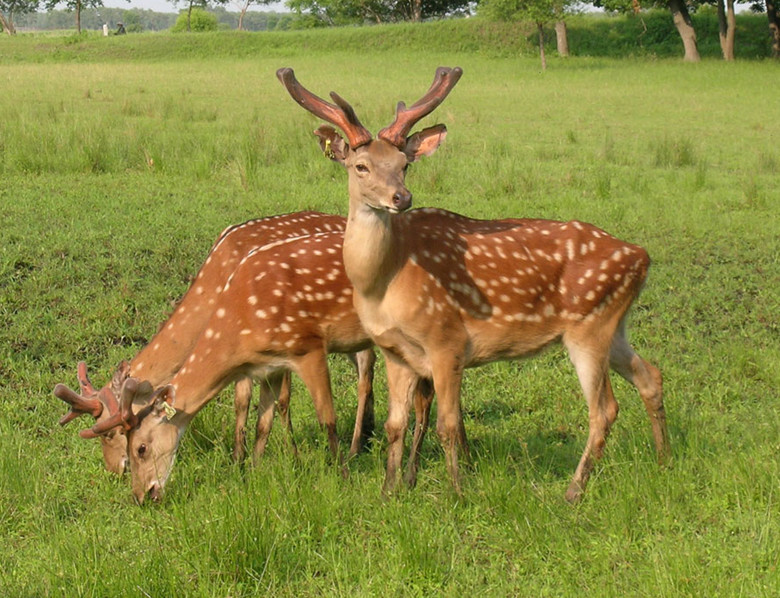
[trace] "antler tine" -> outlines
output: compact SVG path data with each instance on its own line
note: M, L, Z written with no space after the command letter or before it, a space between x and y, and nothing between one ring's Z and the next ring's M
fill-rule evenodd
M393 123L379 132L377 136L397 147L401 148L405 147L407 137L413 126L420 120L432 112L442 103L461 77L463 72L460 67L438 67L433 81L427 93L408 109L404 102L399 102L396 111L396 117Z
M54 389L53 394L58 398L68 403L71 407L70 411L58 421L60 425L65 425L71 421L84 414L89 414L96 418L99 417L103 410L103 405L98 399L83 397L63 384L57 384Z
M136 426L138 422L138 418L133 412L132 407L134 398L140 387L148 388L148 383L139 383L137 379L133 378L128 378L123 385L119 402L119 408L106 419L93 425L91 428L80 431L79 434L82 438L94 438L103 434L115 427L120 426L126 431L131 429Z
M295 77L293 69L289 68L282 68L277 71L277 76L294 100L306 110L340 128L346 135L350 146L354 149L370 142L373 138L372 134L360 123L352 107L344 100L334 92L330 94L336 105L330 103L308 91L299 83Z
M78 362L78 372L77 376L79 381L80 388L82 395L91 395L96 393L96 390L89 379L87 372L87 364L83 361Z

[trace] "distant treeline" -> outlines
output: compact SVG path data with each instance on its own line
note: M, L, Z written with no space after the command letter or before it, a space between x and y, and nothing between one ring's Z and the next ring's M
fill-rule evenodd
M419 24L401 24L389 26L349 27L320 30L300 31L291 43L304 43L313 49L336 47L357 52L367 47L419 47L420 51L431 50L477 52L503 56L537 52L538 38L534 24L519 22L493 22L478 18L465 19L450 19ZM682 57L682 44L669 11L657 9L636 15L613 16L600 14L573 15L566 18L571 55L576 56L629 57L633 56ZM102 8L98 10L84 10L82 14L83 29L97 31L106 23L112 31L116 31L117 23L122 22L128 33L168 30L172 27L178 15L147 10ZM745 59L766 58L772 55L771 42L765 14L742 13L736 16L736 57ZM698 37L698 47L702 57L721 58L718 37L718 20L715 8L704 7L691 16ZM54 11L18 17L18 25L23 30L73 30L73 12ZM279 31L296 29L295 13L248 12L243 22L249 31ZM251 48L271 42L259 36L223 36L207 46L210 55L243 55ZM220 30L237 30L238 14L221 9L212 11L218 16ZM555 32L551 24L544 29L545 46L555 49ZM198 52L197 48L188 48L187 52ZM273 44L279 44L280 40L274 37ZM139 46L137 53L142 54L144 49Z
M98 9L83 9L81 15L82 28L88 30L100 30L106 23L111 31L116 31L118 23L122 23L127 33L170 30L178 17L178 13L164 13L134 8L128 9L102 7ZM33 30L62 30L74 28L74 15L73 11L56 10L48 12L40 12L16 16L14 20L18 31ZM243 22L244 29L251 31L268 31L289 29L294 16L292 13L282 13L250 11L245 14ZM220 28L229 29L237 29L239 14L234 12L229 12L222 7L208 10L217 16Z

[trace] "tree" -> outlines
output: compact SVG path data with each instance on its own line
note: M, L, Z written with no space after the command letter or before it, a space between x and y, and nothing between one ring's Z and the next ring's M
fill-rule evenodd
M593 5L611 11L638 14L641 8L641 4L648 6L667 6L673 16L673 21L684 45L684 60L694 62L700 61L700 56L697 45L696 33L689 13L687 0L644 0L644 3L639 0L593 0ZM690 0L690 4L695 7L701 4L703 0Z
M65 10L69 12L75 12L76 24L77 33L81 34L81 13L83 9L98 8L103 6L103 0L45 0L45 6L48 11L52 10L57 6L61 4L65 6Z
M535 25L538 35L541 66L544 71L547 66L543 30L545 25L554 21L558 48L561 55L568 55L568 42L564 16L567 9L575 3L571 0L483 0L479 6L480 14L496 20L508 21L515 20L530 22Z
M201 8L205 10L209 8L210 5L219 5L224 4L229 0L167 0L175 7L183 1L187 6L187 21L186 30L191 32L191 21L193 8Z
M239 11L239 16L237 30L244 30L244 19L248 10L251 5L266 5L272 2L274 0L233 0L232 3Z
M194 8L191 12L186 14L183 12L180 14L171 30L174 33L186 31L202 32L211 31L216 31L218 28L218 23L216 15L199 8Z
M6 34L11 35L16 33L14 22L14 16L31 13L35 12L39 6L40 0L0 0L0 25Z

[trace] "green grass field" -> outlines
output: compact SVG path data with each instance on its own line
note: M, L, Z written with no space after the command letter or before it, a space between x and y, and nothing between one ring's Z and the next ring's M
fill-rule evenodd
M370 596L764 596L780 596L780 178L778 64L553 58L543 74L536 59L431 42L428 52L379 44L356 52L350 30L330 33L333 49L310 49L311 32L269 38L267 52L209 58L175 48L197 37L133 36L62 43L66 58L46 50L37 60L29 39L0 39L0 53L17 58L0 66L0 513L0 593L4 596ZM274 76L277 67L292 66L303 83L321 96L334 89L354 105L364 124L374 131L390 122L396 102L421 96L439 64L463 67L465 75L442 107L422 124L445 122L451 132L439 153L413 166L407 179L417 206L438 206L481 218L520 216L586 220L648 249L654 261L647 284L630 317L630 338L639 352L662 369L673 453L670 467L657 467L645 411L635 390L613 376L620 414L582 504L571 506L562 498L587 437L587 414L574 371L559 347L529 361L495 364L467 372L462 396L473 460L463 476L464 497L452 495L436 434L428 435L417 489L382 501L385 395L383 374L377 375L378 436L371 450L352 461L345 481L332 464L304 387L296 380L292 408L301 459L288 455L281 431L275 430L265 459L256 470L232 465L232 398L226 391L197 417L184 438L163 504L136 507L127 481L103 472L98 442L79 439L76 424L57 426L66 406L51 395L57 381L74 386L77 361L87 360L95 383L102 385L122 358L130 358L157 330L224 226L255 217L310 208L346 214L346 174L319 153L312 132L318 122L292 102ZM332 357L340 439L348 444L355 403L355 377L343 356ZM174 49L151 56L145 43Z

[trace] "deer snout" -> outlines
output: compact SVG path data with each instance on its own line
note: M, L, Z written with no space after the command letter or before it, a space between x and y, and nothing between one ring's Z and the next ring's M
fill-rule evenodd
M152 483L147 491L147 495L153 502L157 503L161 500L162 496L162 488L158 482Z
M144 504L147 498L154 503L160 502L162 495L162 486L156 481L150 484L146 490L134 490L133 492L136 503L140 506Z
M408 189L404 189L394 193L392 198L393 206L398 212L407 210L411 206L412 202L412 193Z

